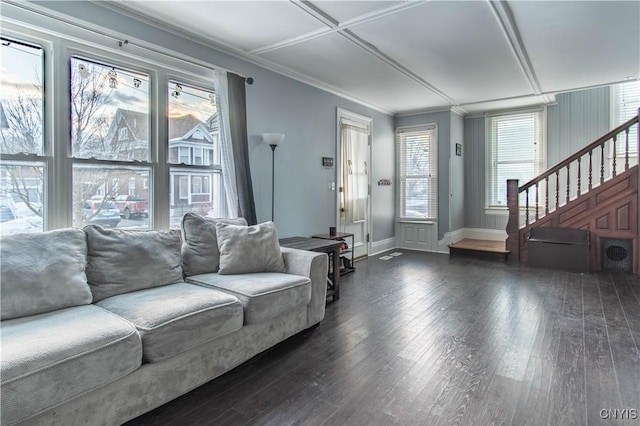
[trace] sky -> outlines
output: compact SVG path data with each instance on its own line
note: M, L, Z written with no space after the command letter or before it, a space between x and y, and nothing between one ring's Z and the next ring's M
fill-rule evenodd
M43 51L3 40L0 52L0 101L6 103L18 93L33 95L37 95L38 91L33 84L43 77ZM149 112L149 76L141 73L119 67L115 67L117 85L116 89L110 89L106 78L103 90L111 93L109 104L105 106L102 113L107 116L113 116L116 110L120 108L142 112ZM204 122L217 110L210 100L209 92L181 83L182 89L178 96L170 96L176 90L176 82L170 82L168 87L169 99L168 116L175 116L191 114ZM105 66L80 58L73 57L70 64L73 73L80 73L80 64L84 66L86 76L90 77L92 73L101 71L105 74L111 69L110 65ZM134 78L140 80L139 88L134 86Z

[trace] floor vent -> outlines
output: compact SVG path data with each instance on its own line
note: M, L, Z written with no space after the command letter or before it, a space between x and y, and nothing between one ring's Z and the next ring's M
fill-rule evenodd
M601 239L601 261L602 269L605 270L632 271L633 247L632 240L628 239Z

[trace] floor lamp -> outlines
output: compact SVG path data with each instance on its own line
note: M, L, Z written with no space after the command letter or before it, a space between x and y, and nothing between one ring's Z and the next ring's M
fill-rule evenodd
M271 214L271 221L274 221L274 205L275 183L275 150L278 145L284 140L285 135L278 133L264 133L262 136L264 142L268 144L271 148L272 152L272 187Z

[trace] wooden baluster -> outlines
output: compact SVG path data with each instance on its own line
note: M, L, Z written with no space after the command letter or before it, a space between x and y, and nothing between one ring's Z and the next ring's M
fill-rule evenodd
M527 227L529 224L529 190L528 187L525 191L525 223Z
M577 160L578 165L577 174L577 196L578 198L581 194L581 158L580 156Z
M557 211L559 206L560 208L560 170L556 170L556 209Z
M545 179L545 215L548 215L549 213L549 176L546 176Z
M604 142L601 146L601 158L600 177L600 184L603 184L604 182L604 165L605 151L604 153L605 148L604 147L605 143Z
M592 188L592 158L593 152L591 151L589 151L589 168L588 185L588 189L591 190Z
M539 191L538 182L536 182L535 187L535 220L537 221L539 218Z
M567 164L566 169L567 169L567 173L566 175L567 179L566 190L566 204L568 204L570 200L570 164Z
M616 175L616 157L617 145L616 141L617 139L617 135L614 135L613 138L613 150L612 169L612 177L615 177Z
M629 129L628 127L625 131L625 171L628 170L629 166Z

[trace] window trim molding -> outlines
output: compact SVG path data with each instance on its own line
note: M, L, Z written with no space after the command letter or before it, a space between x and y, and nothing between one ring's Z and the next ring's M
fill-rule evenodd
M412 131L423 129L428 131L432 129L435 133L435 143L436 155L435 159L436 169L436 198L435 217L429 218L405 218L400 215L401 201L402 193L401 195L400 186L396 192L395 203L396 201L395 216L395 221L398 223L415 223L434 224L438 222L439 204L439 132L438 122L428 123L395 127L394 131L394 152L398 152L398 134L404 131ZM399 163L399 159L396 154L395 166L396 170L396 179L399 185L401 180Z
M32 42L42 46L44 54L43 67L44 80L43 155L36 157L32 155L2 155L7 160L42 161L45 166L43 231L73 226L73 165L104 164L114 166L148 167L149 204L150 214L149 229L167 229L171 226L170 199L170 178L171 168L177 166L168 163L169 151L167 143L168 129L162 114L162 105L168 105L167 87L171 80L179 80L194 86L213 89L213 70L224 68L168 50L164 53L147 43L133 41L118 46L119 35L100 31L94 32L84 25L63 20L58 22L55 17L41 11L36 7L8 3L3 5L3 35ZM149 74L149 161L134 162L73 158L70 143L71 127L69 121L70 102L69 98L71 73L69 63L71 56L85 57ZM193 167L219 174L219 167L212 164ZM224 185L224 176L218 178L220 186ZM207 162L203 152L203 164ZM220 208L226 209L223 201Z
M502 215L502 210L506 210L507 206L491 205L491 187L493 162L492 151L491 128L490 121L492 118L531 113L540 113L540 126L541 144L539 158L540 156L540 169L539 173L547 169L547 142L548 138L547 131L547 114L548 110L547 106L539 106L537 107L517 109L484 114L485 140L485 185L484 208L485 214ZM519 184L523 184L527 182L519 182Z

